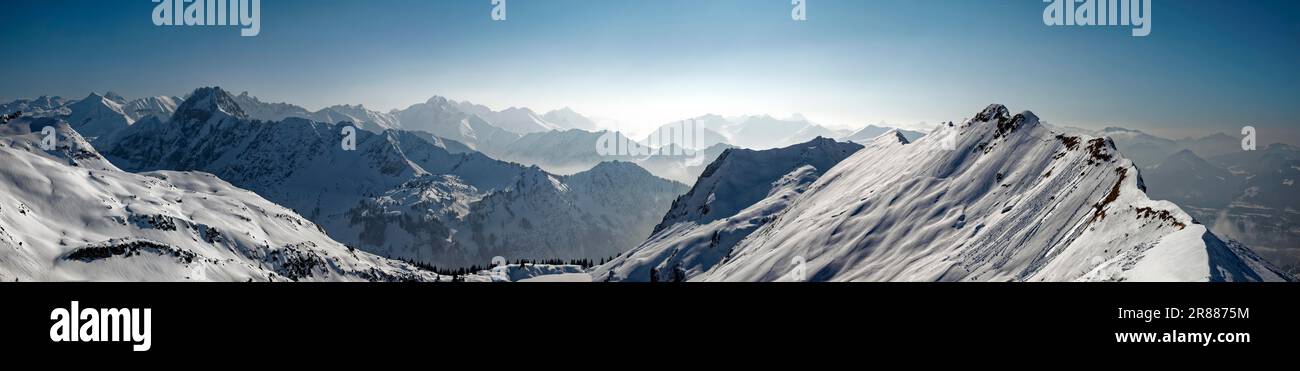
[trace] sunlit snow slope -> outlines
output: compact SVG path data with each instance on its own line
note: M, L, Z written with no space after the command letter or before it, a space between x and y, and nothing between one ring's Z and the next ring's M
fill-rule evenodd
M164 171L136 174L121 171L107 161L75 131L61 121L50 118L21 118L0 127L0 281L56 281L79 280L104 281L217 281L314 280L337 281L376 280L436 280L434 275L409 265L348 248L325 235L319 227L298 214L205 173ZM42 127L58 127L58 148L46 152L39 147Z
M771 221L734 245L718 263L704 272L685 271L686 279L704 281L1185 281L1238 281L1283 280L1283 276L1245 247L1218 239L1171 202L1149 200L1136 167L1117 152L1108 139L1058 134L1042 126L1033 112L1012 115L1002 105L993 105L963 123L942 126L911 145L887 135L877 139L818 178ZM708 249L702 242L682 250Z

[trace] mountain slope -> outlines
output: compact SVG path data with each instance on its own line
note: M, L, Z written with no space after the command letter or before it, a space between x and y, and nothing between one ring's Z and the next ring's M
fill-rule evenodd
M1030 111L1012 116L1004 106L993 105L959 125L945 125L911 145L895 141L875 142L826 172L772 221L738 243L721 263L692 279L707 281L769 281L806 279L816 281L1036 281L1100 280L1169 281L1283 280L1282 276L1243 247L1223 242L1172 203L1147 199L1136 167L1118 153L1107 139L1056 134L1041 125ZM956 136L956 150L945 150L939 138Z
M139 174L126 173L110 165L77 133L55 119L22 120L0 127L0 227L0 281L26 280L169 281L319 280L332 281L379 280L434 280L437 276L412 266L351 249L329 238L315 225L295 213L207 174L168 171ZM44 126L58 127L61 146L49 153L36 147Z
M860 145L819 138L809 142L785 148L760 151L740 149L728 149L706 169L689 193L678 198L649 239L637 247L594 270L592 274L595 279L611 281L645 281L654 279L663 281L680 280L707 271L729 253L733 245L763 225L771 221L771 217L782 210L824 172L863 147Z

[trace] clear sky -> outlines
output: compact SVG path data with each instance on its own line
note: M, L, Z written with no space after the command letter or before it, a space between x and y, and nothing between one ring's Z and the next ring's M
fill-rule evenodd
M819 123L846 128L882 122L905 126L965 118L994 101L1018 110L1031 109L1051 123L1092 128L1119 125L1176 137L1223 132L1235 135L1247 123L1260 128L1261 143L1273 138L1294 143L1300 138L1300 2L1281 0L1154 0L1151 36L1132 38L1129 27L1047 27L1041 19L1045 4L1038 0L808 0L808 21L792 22L790 0L507 0L508 20L492 22L491 0L263 0L260 36L243 38L233 27L154 27L151 0L77 1L6 1L0 24L6 57L0 59L0 98L8 100L45 94L80 98L92 91L114 91L125 96L181 95L206 84L317 109L332 104L361 104L384 111L421 102L436 94L500 108L523 105L541 111L567 106L588 115L615 119L637 129L706 113L787 115L798 112Z

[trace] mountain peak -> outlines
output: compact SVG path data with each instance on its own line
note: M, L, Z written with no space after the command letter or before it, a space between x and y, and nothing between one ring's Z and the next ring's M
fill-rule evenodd
M1004 120L1010 118L1010 113L1006 106L994 103L988 106L974 117L974 121L980 121L987 122L995 120Z
M109 91L105 93L104 97L117 102L126 102L127 100L126 98L117 93L112 91Z
M207 121L215 115L220 114L240 119L248 119L247 115L229 93L219 87L204 87L195 90L177 109L173 119L197 118L201 121Z

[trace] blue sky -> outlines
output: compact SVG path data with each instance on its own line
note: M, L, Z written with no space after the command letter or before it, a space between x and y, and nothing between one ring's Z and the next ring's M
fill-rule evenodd
M585 114L618 120L632 130L705 113L789 115L796 112L831 126L856 127L881 121L905 126L965 118L993 101L1034 111L1051 123L1084 127L1125 126L1171 136L1235 133L1248 124L1260 128L1261 142L1300 140L1300 21L1300 1L1154 0L1152 35L1132 38L1129 27L1048 27L1041 22L1045 4L1038 0L809 0L807 22L790 20L790 0L508 0L508 21L490 21L491 0L263 0L261 35L243 38L233 27L156 27L151 22L151 0L79 1L7 1L0 23L8 56L0 60L0 98L7 100L46 94L74 97L111 90L129 97L164 94L182 95L198 86L213 85L317 109L331 104L358 103L384 111L421 102L436 94L501 108L524 105L540 111L569 106Z

